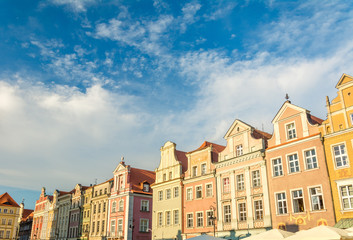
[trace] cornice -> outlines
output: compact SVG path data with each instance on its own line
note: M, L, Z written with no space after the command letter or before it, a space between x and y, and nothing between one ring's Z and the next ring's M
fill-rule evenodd
M258 151L249 153L247 154L242 155L238 157L233 158L225 160L224 160L220 162L215 163L215 165L216 169L217 169L235 164L248 161L259 157L263 158L261 149L260 151L259 149Z

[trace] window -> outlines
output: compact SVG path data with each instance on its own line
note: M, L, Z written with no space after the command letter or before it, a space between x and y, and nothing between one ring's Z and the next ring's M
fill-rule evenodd
M196 215L197 227L203 227L203 212L197 212Z
M187 191L186 196L187 194L187 200L192 200L193 195L192 188L187 188L186 191Z
M147 232L148 230L149 220L147 219L140 219L140 226L139 231L142 232Z
M98 208L98 213L102 212L101 211L101 203L99 203Z
M225 205L223 206L224 214L224 222L226 223L230 223L231 221L231 212L230 205Z
M163 222L163 213L162 212L158 212L158 226L162 226Z
M196 186L196 190L195 188L196 193L196 197L197 199L202 198L202 186Z
M238 205L239 217L239 221L246 221L247 218L246 213L246 203L239 203Z
M104 232L105 226L105 220L102 220L102 230L100 231Z
M206 173L206 163L202 163L204 164L201 164L201 175L205 175Z
M287 214L287 206L286 199L286 195L283 191L283 193L278 193L276 194L277 206L277 214Z
M298 155L296 154L292 154L287 157L288 161L289 169L289 173L299 172L299 164Z
M166 211L165 214L165 223L168 227L170 224L170 219L171 215L170 217L170 211Z
M206 197L210 197L213 196L213 185L211 184L206 184Z
M291 124L286 125L287 132L287 136L288 140L296 138L296 132L295 128L294 123L289 123Z
M176 224L174 225L179 224L179 210L175 210L173 211L174 217L174 224Z
M110 232L114 234L115 232L116 222L117 221L113 220L111 222L111 227Z
M145 192L149 192L150 186L148 183L143 183L143 191Z
M123 229L123 219L118 219L118 230L117 228L118 232L118 233L122 233Z
M293 208L294 213L303 212L304 212L304 202L302 190L294 190L296 191L292 191L292 194Z
M159 201L163 200L163 191L158 191L158 199Z
M278 176L282 176L283 174L283 170L282 165L281 158L277 158L277 159L272 160L273 171L273 175L274 177Z
M244 176L245 175L241 174L236 176L237 186L237 190L242 191L240 190L244 190Z
M6 223L6 219L4 217L2 220L2 225L5 225Z
M94 233L95 227L95 222L93 222L92 227L92 235Z
M336 166L337 168L342 167L348 166L347 154L345 148L345 144L341 144L339 145L333 146L334 157Z
M237 145L236 148L236 156L240 156L243 155L243 149L241 144L239 145Z
M324 209L323 197L321 189L321 187L312 187L314 188L310 188L309 190L311 202L311 207L313 211L317 210L321 210Z
M10 237L10 231L6 231L6 237L5 238L9 239Z
M192 213L188 213L187 216L187 226L188 228L192 228L193 226L193 214Z
M179 187L174 187L174 198L179 197Z
M102 189L100 189L99 194L102 195L103 191L102 193Z
M225 193L229 193L230 191L229 178L227 177L225 178L223 178L223 192Z
M106 210L106 203L103 203L103 212L107 211Z
M3 230L0 230L0 238L3 238L4 232Z
M197 166L193 166L192 169L192 175L193 177L197 176Z
M100 222L101 221L97 221L97 234L99 232Z
M96 205L95 203L93 210L94 215L96 212Z
M115 200L112 204L112 211L113 213L116 212L116 202Z
M12 225L12 219L8 219L8 225Z
M169 171L169 180L172 179L172 175L173 176L171 171L170 173Z
M166 197L167 201L169 199L171 199L171 189L167 189L166 192Z
M8 211L8 209L4 209L4 213L7 213Z
M343 208L344 210L349 209L353 209L353 186L351 185L345 185L347 186L342 186L340 187L341 197L343 205Z
M119 203L119 212L124 211L124 200L120 200Z
M107 194L107 188L104 189L104 194Z
M149 201L147 200L141 200L141 211L148 212L149 210Z
M14 213L12 209L10 209L10 214L13 214Z
M316 155L315 149L312 149L304 152L306 164L306 169L313 169L318 167L318 165Z
M163 181L166 181L166 174L163 174Z
M254 201L255 216L255 220L262 220L263 218L263 211L262 200L258 200Z
M253 186L254 188L259 187L260 187L261 183L260 178L260 171L258 170L256 170L252 172L252 180Z
M213 226L214 222L213 215L214 214L212 210L210 211L206 211L207 219L207 226Z
M353 126L353 112L352 114L350 114L351 123Z

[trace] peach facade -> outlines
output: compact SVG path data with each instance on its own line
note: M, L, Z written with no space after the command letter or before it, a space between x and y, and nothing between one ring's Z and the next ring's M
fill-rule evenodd
M331 183L335 212L337 222L337 226L345 228L349 227L353 227L353 225L346 225L344 219L353 219L353 163L349 163L353 158L353 77L346 74L343 74L336 86L338 90L337 97L330 102L327 96L327 102L326 100L327 114L327 118L322 124L321 131L324 137L324 143L328 169Z
M206 233L212 236L215 229L213 216L215 217L217 206L215 176L215 168L214 163L218 161L218 153L222 151L225 147L219 145L207 142L204 142L197 150L187 153L188 161L188 169L185 173L183 184L184 184L184 193L183 199L184 203L183 238L185 239L197 236L203 233Z
M236 119L224 137L227 141L227 146L219 155L218 163L216 163L217 201L218 207L217 227L218 231L217 236L234 236L238 237L242 236L255 234L262 231L271 226L269 196L267 181L267 175L264 154L266 142L270 135L255 129L251 126L239 120Z
M282 106L273 120L274 132L272 138L268 140L268 147L266 150L266 156L272 219L273 228L280 228L292 231L307 229L320 225L326 225L333 226L335 222L333 208L331 192L324 151L319 130L319 126L322 120L311 115L309 111L294 105L287 100Z

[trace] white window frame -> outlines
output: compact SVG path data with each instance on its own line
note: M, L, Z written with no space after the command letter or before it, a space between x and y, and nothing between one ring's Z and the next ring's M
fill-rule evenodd
M173 197L175 198L179 197L179 187L174 187L173 190Z
M149 200L142 199L141 201L141 205L140 210L144 212L149 212Z
M223 211L224 223L230 223L232 221L231 216L231 204L227 204L223 205ZM229 211L226 211L226 207L229 208Z
M165 190L166 194L165 192L166 200L168 200L172 198L172 196L171 189L167 189Z
M239 202L238 205L238 214L239 222L243 222L247 221L247 215L246 206L246 202ZM240 206L244 206L244 208L243 208Z
M193 213L186 213L186 222L187 228L193 228L194 226L194 220ZM188 217L191 216L191 218ZM190 220L192 221L189 221Z
M303 188L299 188L295 189L290 189L291 201L292 212L295 213L299 213L297 214L304 213L306 211L305 200L305 198ZM293 193L297 191L301 191L302 195L303 204L304 208L302 212L301 211L295 212L294 204L295 200L293 194ZM295 198L298 199L299 199L299 197Z
M236 150L236 157L243 155L243 148L242 144L239 144L235 146Z
M290 122L285 124L286 135L286 139L288 140L292 140L297 138L297 134L295 121ZM294 128L294 135L296 136L290 137L290 135L289 131L293 131ZM291 125L293 124L293 129L292 129L287 128Z
M302 152L303 157L304 161L304 169L307 170L311 170L318 169L319 167L318 158L317 154L316 147L314 147L312 148L304 149ZM317 166L312 168L308 168L308 159L313 159L314 156L316 160L316 164ZM306 152L312 151L313 149L315 153L315 154L313 157L312 155L308 157L306 156ZM310 163L313 164L313 162Z
M159 190L161 191L158 191L158 201L162 201L163 199L163 190Z
M207 172L207 164L206 163L202 163L201 166L201 175L205 175Z
M189 201L193 200L193 191L192 187L188 187L187 189L186 187L186 200Z
M203 227L204 227L204 218L203 214L204 215L202 211L198 211L200 212L196 212L196 227L200 228Z
M353 205L350 200L351 199L353 198L353 194L351 195L345 196L345 198L342 194L341 188L346 187L352 186L353 189L353 184L349 183L351 184L341 184L338 189L341 202L341 209L344 211L352 211L353 209ZM350 207L351 208L344 208L344 205L343 200L346 199L347 197ZM349 195L349 192L348 193Z
M325 201L323 192L323 188L322 185L316 185L314 186L308 186L307 188L309 199L310 212L311 211L322 211L326 209L325 205ZM313 189L314 188L320 188L321 190L321 194L317 194L317 192L314 196L315 197L322 195L321 196L323 204L323 208L321 209L316 210L313 208L313 195L311 193L311 189Z
M347 153L347 149L346 142L339 142L341 143L336 143L331 145L330 148L331 146L331 151L333 162L334 160L334 165L335 169L347 168L350 167L350 163L349 158ZM347 164L346 165L338 166L337 165L336 157L334 149L334 147L339 146L341 145L344 145L345 151L345 155L340 154L340 156L338 157L346 156L346 160Z
M196 166L192 166L192 177L196 177L198 173L198 167Z
M209 183L205 184L205 191L206 197L212 197L213 195L213 185L212 183ZM210 186L210 188L207 187Z
M114 219L115 220L111 220L110 232L113 233L113 237L116 231L116 220Z
M280 157L271 158L272 173L272 177L279 177L284 176L283 164L282 157L278 156ZM275 168L277 168L279 173L281 173L281 174L276 176L275 173ZM275 166L274 161L277 161L275 160L280 160L280 164L277 163Z
M124 201L122 198L119 202L119 207L118 208L119 212L125 211L124 210Z
M171 219L172 215L171 217L171 211L165 211L165 224L166 226L170 226L172 223Z
M253 170L251 173L252 179L252 184L253 188L256 188L261 187L261 174L259 169L255 169L257 170ZM254 177L254 173L257 173L259 174L256 174Z
M285 191L280 191L282 192L275 192L274 194L275 198L276 212L277 215L287 215L288 213L288 208L287 195ZM285 209L287 211L284 213L280 213L279 208L280 210L279 202L284 203L285 203L285 208L283 208L283 203L281 208ZM279 201L277 197L280 194L284 194L284 199L282 199Z
M180 219L179 209L174 209L173 212L173 221L174 225L180 224L179 223L179 217Z
M159 227L163 226L163 212L158 212L157 215L157 226Z
M242 191L245 190L245 184L244 180L245 181L244 179L245 177L243 173L239 174L237 174L236 177L236 181L237 189L238 191Z
M195 186L195 199L202 199L203 196L202 185L199 185ZM198 196L198 193L200 193L200 196Z
M255 201L255 198L253 202L254 206L254 219L258 221L263 220L264 216L263 211L263 200L261 199L256 199ZM256 203L259 202L261 203L261 208L257 208L259 205L257 207ZM258 218L258 217L257 213L258 214L262 217Z
M139 231L142 232L148 232L149 226L149 219L141 218L140 220Z
M117 205L116 201L113 201L112 206L112 213L115 213L116 211L116 205Z
M294 153L286 154L287 166L287 172L288 174L292 174L299 173L301 171L300 168L300 162L298 152L292 152ZM294 155L298 156L297 157L296 161L297 163L298 170L293 172L291 172L290 166L290 162L289 157Z
M222 179L222 187L223 193L230 193L230 179L229 177L225 177L223 178ZM226 182L225 179L229 179L227 180L227 184L224 183Z
M212 210L206 210L206 224L207 224L206 226L208 227L213 226L214 222L215 221L209 220L211 219L209 218L214 216L214 211Z

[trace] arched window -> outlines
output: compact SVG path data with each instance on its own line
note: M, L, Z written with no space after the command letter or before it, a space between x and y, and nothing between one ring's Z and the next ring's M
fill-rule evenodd
M115 200L112 204L112 212L116 212L116 202Z
M120 200L119 203L119 211L123 211L124 209L124 200Z

